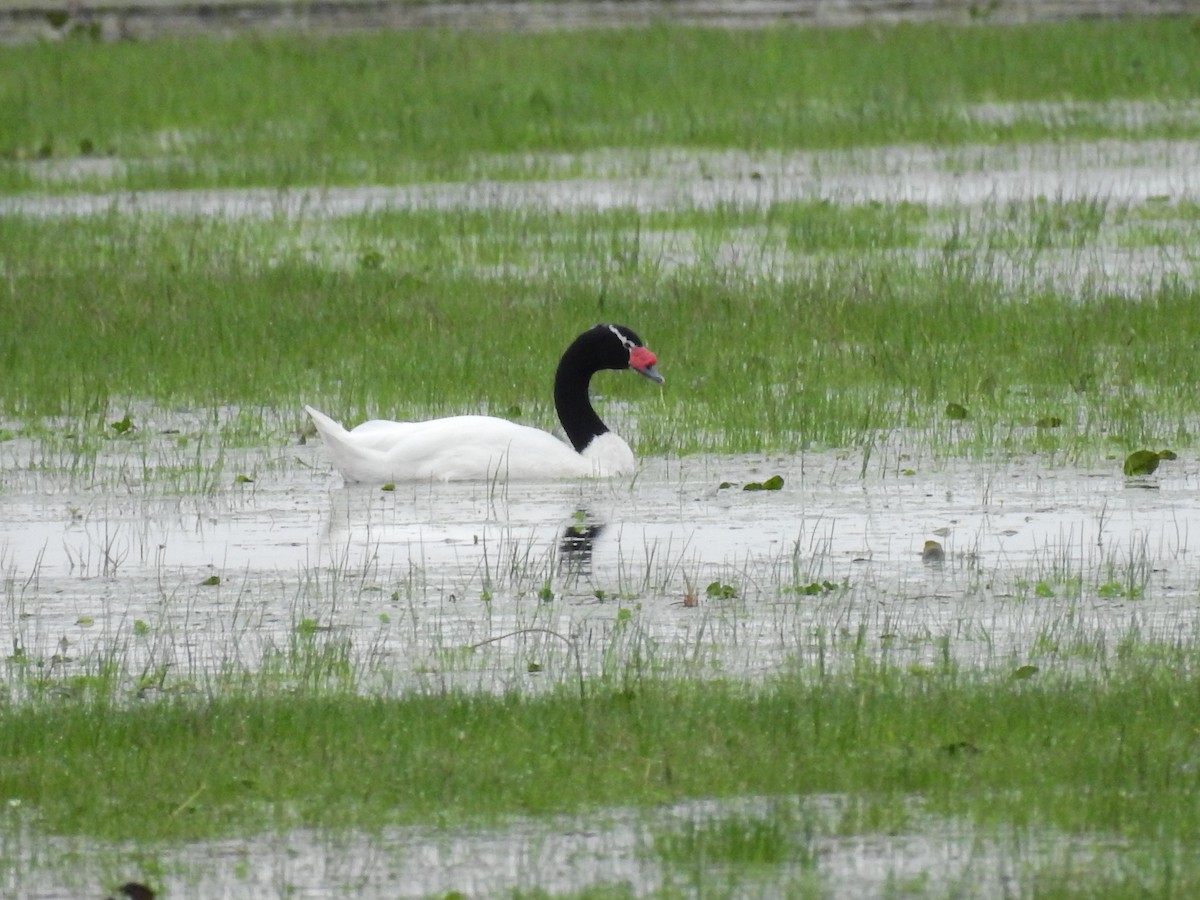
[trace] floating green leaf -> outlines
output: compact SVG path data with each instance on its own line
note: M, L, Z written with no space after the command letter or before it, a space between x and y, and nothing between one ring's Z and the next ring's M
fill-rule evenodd
M1143 449L1135 451L1127 456L1124 462L1123 472L1127 476L1148 475L1154 473L1158 467L1161 458L1158 452Z
M718 599L731 599L737 596L737 588L732 585L722 583L718 581L714 581L707 586L706 591L706 595L711 598Z
M814 596L831 592L837 589L838 585L827 580L818 582L814 581L806 585L798 585L788 589L794 593L806 596Z
M779 475L774 475L762 482L753 482L745 484L743 488L744 491L776 491L781 490L784 484L784 479Z
M136 427L133 423L130 416L128 414L121 420L110 423L110 427L118 434L124 435L132 430Z

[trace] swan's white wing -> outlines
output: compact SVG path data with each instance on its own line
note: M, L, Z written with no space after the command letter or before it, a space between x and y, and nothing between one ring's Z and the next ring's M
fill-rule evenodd
M351 438L359 447L388 451L426 423L419 422L402 422L383 420L369 420L347 431Z
M374 420L349 431L312 407L307 407L337 468L348 481L382 482L410 480L534 480L570 477L601 477L633 470L634 458L626 443L614 435L602 435L581 454L549 433L502 419L484 416L457 416L422 422L403 423Z

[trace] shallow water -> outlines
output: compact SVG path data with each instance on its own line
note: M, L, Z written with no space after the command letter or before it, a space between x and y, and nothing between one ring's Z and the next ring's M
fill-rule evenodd
M399 209L512 208L660 210L713 207L724 204L765 206L784 201L823 199L841 203L910 202L932 205L973 205L1048 198L1057 201L1083 199L1135 203L1158 197L1176 201L1200 199L1200 142L1190 140L1106 141L946 147L907 145L839 151L794 152L694 151L600 152L563 158L565 163L592 176L518 181L475 180L470 182L410 185L275 189L167 190L0 197L0 215L55 216L151 213L191 216L320 218ZM93 175L96 162L84 160L85 170L73 168L81 163L30 163L50 181L68 181ZM1125 119L1134 114L1124 106L1112 109L1096 106L1092 117ZM1004 116L1012 107L988 106L973 113L982 117ZM1196 106L1171 107L1173 116L1196 117ZM553 165L554 157L539 157L528 162L538 170Z
M1032 458L985 463L941 460L900 444L877 446L865 466L861 451L810 453L792 457L651 459L631 481L495 485L475 483L344 487L316 444L220 452L220 483L189 491L143 443L113 442L83 476L19 468L17 442L0 443L0 563L10 644L63 679L91 672L115 655L131 677L149 670L201 683L228 668L257 671L296 644L348 654L364 690L534 687L601 671L637 648L668 668L753 677L799 660L831 665L865 651L917 663L934 663L948 653L968 665L1066 664L1072 645L1112 644L1132 629L1164 639L1195 634L1200 573L1191 553L1190 533L1200 527L1195 463L1164 461L1156 475L1127 480L1116 459L1094 469L1074 469ZM925 564L920 549L932 538L945 545L945 563ZM779 474L782 490L747 492L740 486Z
M1014 292L1050 289L1085 295L1090 288L1104 292L1145 292L1170 279L1195 279L1198 263L1185 239L1187 220L1171 221L1172 205L1200 203L1200 141L1105 141L935 148L918 145L803 153L720 151L598 152L567 157L541 156L525 161L499 160L509 169L526 165L540 176L531 180L331 188L195 190L0 196L0 216L60 217L120 214L304 221L305 249L305 260L339 270L360 265L360 249L329 223L339 217L407 209L430 210L508 208L579 210L713 208L722 205L763 208L789 201L826 201L848 204L912 202L943 213L925 238L926 248L887 251L926 267L962 263L1009 286ZM640 253L664 268L710 265L730 272L748 268L759 277L780 277L812 268L813 256L752 229L729 229L719 241L685 230L637 231ZM1112 212L1085 248L1050 246L1024 232L1035 228L1036 215L1025 209L1014 218L1010 204L1079 202ZM1084 117L1118 124L1165 117L1193 119L1200 115L1196 105L1081 104L1029 109L1007 105L983 105L964 113L988 120L1024 115ZM30 164L49 184L66 184L97 175L96 164L113 169L107 177L120 177L120 161ZM1164 218L1115 224L1121 209L1146 204L1157 206ZM531 256L528 265L536 272L560 262ZM286 241L271 252L296 252ZM1146 228L1158 228L1158 239L1149 238Z
M919 799L911 801L910 828L887 834L840 835L836 822L849 801L835 794L789 798L743 798L732 801L700 800L648 811L629 809L601 810L587 816L515 821L507 826L450 831L427 828L387 828L377 834L326 834L304 830L192 845L165 853L160 859L165 874L156 886L169 888L171 896L318 897L400 898L441 897L456 891L467 897L506 897L519 890L568 894L599 886L622 886L633 896L706 896L813 896L851 898L890 896L1005 896L1027 892L1038 882L1037 870L1086 872L1092 877L1114 866L1109 855L1118 843L1045 832L987 831L922 813ZM21 836L8 836L4 849L16 867L0 879L0 890L19 885L23 898L59 898L69 886L75 895L99 895L100 871L115 885L137 870L137 848L99 845L81 840ZM774 865L737 866L673 860L656 845L693 825L701 830L727 821L783 823L788 858ZM75 876L68 879L41 867L52 857L74 859ZM895 894L901 884L920 892Z

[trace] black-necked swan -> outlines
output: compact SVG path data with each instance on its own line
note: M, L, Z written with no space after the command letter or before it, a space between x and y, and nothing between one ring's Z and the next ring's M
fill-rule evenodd
M591 377L602 369L631 369L660 384L664 381L655 368L658 359L632 330L622 325L600 324L578 336L564 352L555 374L554 395L556 410L571 445L544 431L500 418L480 415L463 415L418 422L368 421L349 430L311 406L306 407L336 468L347 482L389 482L423 480L533 480L575 477L606 477L630 473L637 463L629 444L608 429L590 404L589 389Z

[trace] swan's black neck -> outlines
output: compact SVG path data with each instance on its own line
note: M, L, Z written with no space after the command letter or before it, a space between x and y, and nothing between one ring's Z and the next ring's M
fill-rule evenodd
M575 450L581 453L594 439L610 431L593 409L589 395L590 380L595 373L603 369L633 369L659 383L663 381L654 368L655 356L645 349L639 337L625 326L601 324L579 335L562 356L556 373L554 393L556 407L560 421Z
M568 438L577 452L581 452L597 437L610 431L591 406L589 391L591 376L603 368L617 368L621 366L605 364L597 350L596 339L588 340L595 328L574 341L561 358L555 377L554 398L558 416Z

